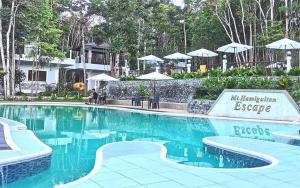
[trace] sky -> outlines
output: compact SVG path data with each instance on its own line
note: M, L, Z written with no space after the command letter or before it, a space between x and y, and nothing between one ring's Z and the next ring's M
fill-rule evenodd
M184 6L184 0L172 0L175 5L182 7Z

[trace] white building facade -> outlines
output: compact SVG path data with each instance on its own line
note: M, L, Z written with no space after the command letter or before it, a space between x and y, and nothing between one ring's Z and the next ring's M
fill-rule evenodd
M58 85L61 78L63 75L66 82L72 83L83 81L83 63L80 63L80 55L82 52L81 47L79 47L73 51L71 49L70 53L69 58L59 59L60 58L55 58L48 63L43 65L38 68L34 67L34 62L33 58L30 58L29 55L34 46L30 45L25 45L24 50L24 54L20 55L16 55L16 62L18 68L25 73L26 77L24 81L20 84L22 93L36 93L45 92L49 88L54 88ZM105 48L100 45L98 46L92 43L93 44L85 44L87 60L85 64L86 70L87 78L94 76L101 73L105 73L110 75L112 71L111 67L114 66L112 59L113 54L110 52L109 47L105 43ZM92 89L96 84L91 81L87 83L87 89ZM61 70L64 70L64 75L61 74ZM17 92L19 88L16 88Z

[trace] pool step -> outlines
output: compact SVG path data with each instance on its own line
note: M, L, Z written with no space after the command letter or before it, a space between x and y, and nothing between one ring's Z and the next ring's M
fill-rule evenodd
M6 142L4 135L3 125L0 124L0 150L3 150L10 149Z

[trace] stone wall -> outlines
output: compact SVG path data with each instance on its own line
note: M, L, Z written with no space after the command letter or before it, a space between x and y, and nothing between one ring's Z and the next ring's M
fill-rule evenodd
M185 80L175 80L155 81L156 94L159 93L160 97L160 101L165 102L183 103L187 103L192 100L195 88L201 85L202 79L189 79ZM142 85L149 89L150 93L153 93L154 81L121 81L119 82L110 82L107 87L107 90L110 97L121 100L131 99L133 95L136 91L139 86Z
M48 90L52 90L51 91L55 90L56 86L56 84L48 84L44 82L33 82L33 86L31 82L22 82L21 85L21 91L24 93L31 93L31 91L32 89L34 94L36 90L38 92L36 93L45 92ZM19 87L18 88L17 86L16 91L19 91Z
M212 100L204 100L206 99L198 100L197 99L190 101L188 104L187 111L190 113L207 114L214 103L216 101Z

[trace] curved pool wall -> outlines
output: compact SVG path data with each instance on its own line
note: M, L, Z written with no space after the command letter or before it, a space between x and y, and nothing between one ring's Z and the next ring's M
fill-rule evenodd
M3 129L3 133L4 134L0 135L3 141L7 144L8 148L0 150L0 185L2 185L16 181L36 174L46 170L50 167L51 163L51 157L52 149L43 143L36 137L32 131L26 130L26 126L24 124L4 118L0 118L0 125Z
M276 130L295 130L300 127L282 123L260 122L214 119L210 119L195 117L163 116L152 113L146 114L128 110L124 111L89 107L90 108L53 106L38 106L0 106L0 112L7 117L21 122L25 124L44 142L49 145L54 149L51 168L45 172L31 178L12 185L8 184L8 187L22 187L26 182L31 188L37 185L29 183L41 180L40 185L44 187L51 187L55 185L73 181L89 173L94 166L95 153L98 148L108 143L122 141L147 141L163 143L168 152L166 157L178 163L187 164L183 161L198 159L198 155L203 155L205 146L201 143L202 138L219 135L260 139L274 141L270 133ZM9 114L5 113L5 110L14 112ZM204 158L200 157L200 164Z

